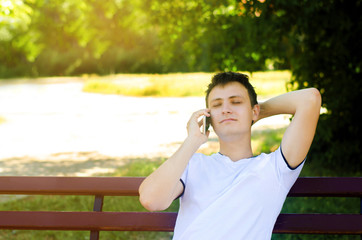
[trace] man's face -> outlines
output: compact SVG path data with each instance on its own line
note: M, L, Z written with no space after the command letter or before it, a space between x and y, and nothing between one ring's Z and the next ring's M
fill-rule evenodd
M208 98L208 105L210 110L212 126L216 134L220 137L235 136L239 136L245 133L250 132L252 120L256 120L258 110L257 106L252 109L247 89L241 84L237 82L232 82L222 86L216 86L211 91Z

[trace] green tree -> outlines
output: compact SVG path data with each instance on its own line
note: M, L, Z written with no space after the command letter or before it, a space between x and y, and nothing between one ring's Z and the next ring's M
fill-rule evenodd
M47 50L43 55L39 55L38 63L36 64L39 68L47 64L51 60L48 74L65 75L87 73L94 73L106 74L118 72L127 72L142 71L145 67L149 72L151 67L145 66L151 62L153 53L156 51L155 44L157 40L154 33L145 27L145 22L147 22L147 16L140 9L141 0L131 1L130 0L120 1L106 0L101 2L93 0L77 1L60 1L42 2L38 0L35 8L39 14L35 24L36 28L42 33L42 42L47 46ZM59 55L63 56L61 59Z
M41 46L37 45L34 40L38 37L37 33L31 30L31 18L33 11L31 7L21 1L9 0L0 0L0 75L6 77L13 74L20 74L25 69L21 65L25 65L29 62L33 62L41 50Z
M148 10L152 23L160 27L159 36L163 43L161 46L161 57L164 63L172 62L177 64L164 64L166 71L182 70L183 71L209 71L229 69L234 70L239 67L246 66L253 69L258 69L263 68L264 64L260 64L263 60L260 55L249 50L248 38L252 36L246 36L243 28L248 24L244 24L246 20L241 19L237 10L238 5L236 1L208 1L204 0L196 1L182 1L172 0L168 1L154 0L149 0L145 6Z
M359 96L361 92L361 75L362 61L359 53L362 52L360 41L362 34L362 1L332 0L313 1L309 0L244 0L240 1L232 0L218 1L214 0L186 1L172 0L168 1L150 0L147 6L151 13L152 21L160 27L160 36L163 42L162 57L165 62L170 61L179 63L183 70L215 71L220 70L247 70L252 71L270 68L291 68L293 75L289 87L294 88L316 87L321 90L324 106L327 110L320 119L315 140L308 157L313 161L319 161L322 165L330 167L342 167L346 169L361 169L361 150L359 114ZM176 66L168 65L168 71Z
M267 32L278 32L280 36L277 40L286 42L286 49L280 57L290 62L293 75L292 83L299 88L316 87L321 91L323 99L323 105L328 111L321 116L316 136L309 155L312 161L318 161L324 166L356 170L361 170L361 136L359 117L359 98L362 88L361 70L362 66L362 60L359 54L362 50L360 42L362 35L362 1L331 0L319 1L306 0L302 1L294 1L274 0L256 4L251 1L247 1L243 4L248 14L259 10L259 22L253 22L254 26L265 28ZM277 56L276 48L271 48L270 55ZM266 41L266 44L274 45Z
M106 74L118 72L150 72L159 70L157 55L158 38L153 27L147 24L147 16L141 9L142 0L126 0L120 1L106 0L101 2L93 0L76 1L70 0L55 1L35 0L1 0L0 20L0 62L1 66L0 73L2 77L28 75L38 76L43 75L70 75L86 73L93 73Z

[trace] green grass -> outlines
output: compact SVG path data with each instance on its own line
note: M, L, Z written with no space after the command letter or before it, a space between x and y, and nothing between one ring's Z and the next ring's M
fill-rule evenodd
M211 73L175 73L171 74L121 74L104 77L91 77L85 81L83 91L87 92L107 94L118 94L128 96L139 96L173 97L196 96L204 96L207 85L208 85L213 74ZM250 80L254 86L258 95L261 97L266 97L279 94L286 92L286 83L290 80L291 74L289 71L272 71L268 72L256 72L252 74L246 73L251 77Z
M56 211L91 211L93 204L93 197L85 196L30 196L21 199L0 203L0 210L16 210L47 211L51 210ZM301 213L359 213L359 199L355 198L350 199L344 198L288 198L282 211L292 213L296 212ZM49 240L78 239L89 239L89 232L77 231L20 231L4 230L0 232L0 240L32 240L45 239ZM155 159L130 159L128 163L123 167L119 168L113 173L105 176L147 176L166 160L162 158ZM285 129L277 129L273 130L265 130L253 132L252 140L256 155L261 152L269 152L275 150L279 145L280 141ZM104 211L146 211L140 204L137 197L106 197L104 204ZM100 239L170 239L173 233L155 232L107 232L105 231L100 233ZM272 240L287 239L302 239L306 240L317 239L359 239L359 236L308 235L304 235L274 234ZM302 172L301 176L333 176L333 170L326 170L320 169L315 163L311 163L307 161ZM178 207L178 201L175 201L167 211L177 211Z

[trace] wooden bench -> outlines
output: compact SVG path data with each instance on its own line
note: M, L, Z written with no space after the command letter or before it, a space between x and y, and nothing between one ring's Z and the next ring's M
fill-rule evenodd
M95 195L93 211L85 212L71 212L17 211L0 211L0 229L55 230L90 231L90 240L99 239L99 231L173 231L177 214L173 212L102 212L104 196L137 196L139 186L144 178L138 177L9 177L0 177L0 194L52 195ZM347 234L362 235L362 214L302 214L294 213L292 214L280 214L274 228L274 233L329 234ZM362 177L346 178L319 178L299 178L289 193L288 197L359 197L362 209Z

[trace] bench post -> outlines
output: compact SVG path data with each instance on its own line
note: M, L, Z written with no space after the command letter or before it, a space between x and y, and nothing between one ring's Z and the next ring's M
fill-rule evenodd
M103 207L104 196L102 195L96 195L95 197L93 211L97 212L101 212ZM90 233L90 240L99 240L99 231L97 230L92 230Z

